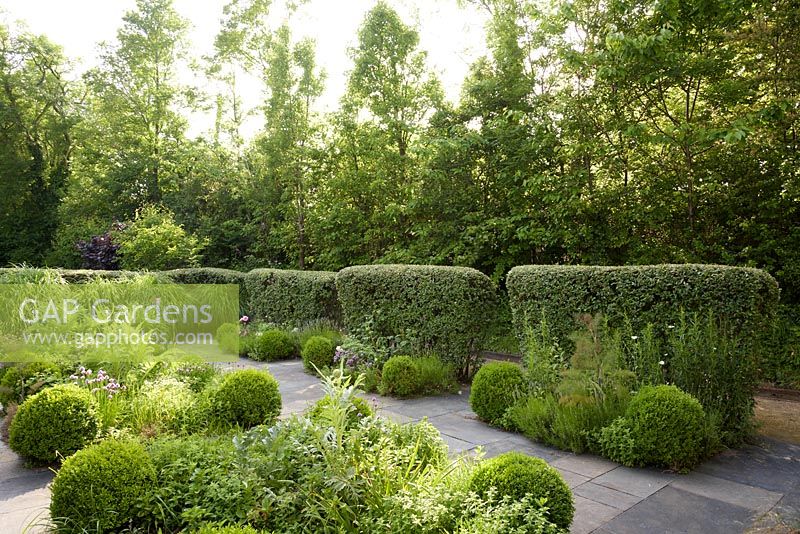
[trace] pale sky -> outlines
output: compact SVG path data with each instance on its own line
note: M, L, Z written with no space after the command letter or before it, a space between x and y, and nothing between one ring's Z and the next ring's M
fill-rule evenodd
M50 40L63 47L67 56L81 61L75 66L75 76L97 63L97 43L104 41L113 42L124 13L135 7L135 0L0 0L0 16L8 23L22 21L32 33L48 35ZM438 75L450 100L456 102L470 63L485 53L485 13L472 5L459 7L456 0L388 0L406 22L419 28L421 49L428 51L429 67ZM310 36L317 41L317 62L326 71L326 91L320 102L320 111L330 111L336 108L345 86L347 73L351 66L346 49L356 44L357 30L368 10L375 5L376 0L310 0L293 19L293 32L296 37ZM193 56L198 58L212 52L213 40L218 31L223 6L229 0L174 0L175 9L191 22L190 39ZM260 86L252 79L241 91L247 103L255 107L260 101ZM208 115L191 117L191 134L196 135L208 130L213 123L213 117ZM247 129L249 134L260 128L259 120L254 120Z

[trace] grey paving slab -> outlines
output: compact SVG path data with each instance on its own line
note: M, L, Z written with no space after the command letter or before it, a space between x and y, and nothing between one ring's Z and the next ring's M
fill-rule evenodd
M602 531L617 534L662 533L667 534L730 534L745 531L752 522L753 514L751 510L666 486L649 498L645 499L627 511L622 513L604 525Z
M627 510L641 501L643 497L636 496L589 481L573 488L573 494L596 502L622 510Z
M0 479L0 511L2 508L2 501L9 500L18 496L46 487L53 478L53 473L48 470L28 470L21 468L11 476L7 478Z
M679 476L670 483L671 487L691 493L746 508L756 512L765 513L771 509L783 498L782 494L700 473L695 472Z
M538 446L533 442L521 443L515 439L506 437L505 439L487 444L482 446L486 457L489 458L508 452L514 451L543 459L548 462L558 459L561 455L558 451Z
M458 396L447 396L429 397L409 399L391 406L393 411L410 417L416 420L426 417L430 418L461 410L465 409L466 405L466 400Z
M568 454L553 462L553 466L563 469L591 478L598 477L620 466L619 464L603 458L593 455L584 455Z
M442 437L443 441L447 444L450 454L454 455L458 455L464 453L474 450L476 446L475 444L465 441L443 434Z
M556 468L560 473L562 477L567 484L570 488L574 488L591 480L585 476L577 474L567 470Z
M739 449L726 450L697 468L696 471L729 480L777 492L784 493L800 492L800 446L762 438L757 445L746 445Z
M378 409L377 414L390 420L396 423L405 424L413 421L411 417L391 411L391 407L387 408L382 407Z
M475 419L458 415L454 413L447 413L445 414L431 417L427 420L439 429L440 432L447 435L475 445L482 445L502 440L508 436L507 432L491 427Z
M622 512L621 510L580 496L574 496L575 513L570 530L570 534L588 534L611 520Z
M619 467L593 479L594 483L633 495L641 497L648 497L665 486L674 479L675 475L647 469L637 469L625 467Z

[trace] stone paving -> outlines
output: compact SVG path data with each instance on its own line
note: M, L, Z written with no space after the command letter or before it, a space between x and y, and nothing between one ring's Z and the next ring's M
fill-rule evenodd
M502 431L479 422L469 407L467 390L460 394L404 400L368 395L379 406L379 413L398 422L416 421L425 417L440 430L452 453L473 453L479 446L488 457L513 450L543 458L560 471L573 491L576 510L571 532L575 534L682 533L714 534L751 531L794 532L800 525L800 447L772 440L721 453L689 474L683 475L648 469L631 469L592 455L575 455L537 444L520 435ZM28 470L4 444L0 444L0 534L31 533L40 531L49 500L48 484L53 475L48 469ZM266 366L279 381L283 402L283 414L300 412L323 395L318 379L303 372L301 361L293 361L262 364L243 360L241 366Z

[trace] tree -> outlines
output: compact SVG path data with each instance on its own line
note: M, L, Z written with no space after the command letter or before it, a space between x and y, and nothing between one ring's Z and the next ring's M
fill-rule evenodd
M351 52L354 64L340 111L333 117L334 143L334 165L321 189L315 211L315 234L321 243L320 262L330 268L355 263L368 263L394 253L398 255L411 237L408 209L417 188L419 169L418 149L425 126L433 113L441 104L443 97L439 82L425 67L426 54L418 50L419 38L417 31L403 23L398 14L384 2L379 2L367 15L359 31L357 45Z
M62 196L64 184L70 172L74 144L71 129L77 121L72 102L74 97L72 84L66 80L67 65L60 49L42 36L35 36L23 31L13 32L0 24L0 263L42 263L51 246L56 228L55 212Z
M136 9L125 15L115 44L102 46L101 65L87 74L85 80L90 93L84 112L89 118L79 133L80 143L74 174L62 212L62 220L71 220L93 216L108 222L130 218L142 205L159 203L171 192L180 189L181 152L187 123L179 111L188 91L177 83L178 66L184 55L186 23L173 8L171 0L137 0Z

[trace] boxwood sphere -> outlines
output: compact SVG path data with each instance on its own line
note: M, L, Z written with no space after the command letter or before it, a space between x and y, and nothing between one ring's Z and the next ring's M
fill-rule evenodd
M82 450L66 460L52 483L51 517L65 526L58 531L83 532L84 528L96 528L102 532L108 532L123 526L136 517L139 503L155 486L156 472L151 460L142 446L134 441L107 440Z
M631 400L627 408L625 418L639 458L642 464L664 466L680 469L693 467L702 458L705 442L705 414L700 402L694 397L672 385L646 386Z
M498 497L508 496L515 500L520 499L530 493L534 499L547 498L548 519L560 527L568 530L573 518L574 510L571 491L559 473L542 459L525 455L517 452L510 452L502 454L479 465L471 478L470 489L483 497L491 487L496 488Z
M268 371L249 369L230 372L223 379L220 385L213 391L211 401L212 413L223 422L234 423L246 428L262 424L272 424L280 413L282 404L277 381Z
M9 446L22 456L39 463L51 463L62 457L67 457L84 447L97 437L100 424L100 420L91 395L88 391L71 384L63 384L48 388L30 397L20 405L9 429Z
M312 372L329 367L333 364L333 359L336 348L333 341L323 336L315 336L308 339L303 348L301 354L305 369Z
M504 415L508 408L515 404L518 398L525 393L525 379L521 368L516 364L509 362L489 362L480 368L473 379L470 396L470 404L473 411L483 420L490 423L497 423Z
M381 387L382 394L394 395L400 397L405 397L418 393L421 387L420 373L411 356L401 355L399 356L394 356L385 363L382 370Z
M275 329L266 331L257 337L253 351L251 351L250 357L260 361L270 361L293 358L297 355L297 349L294 338L288 333L284 331Z

